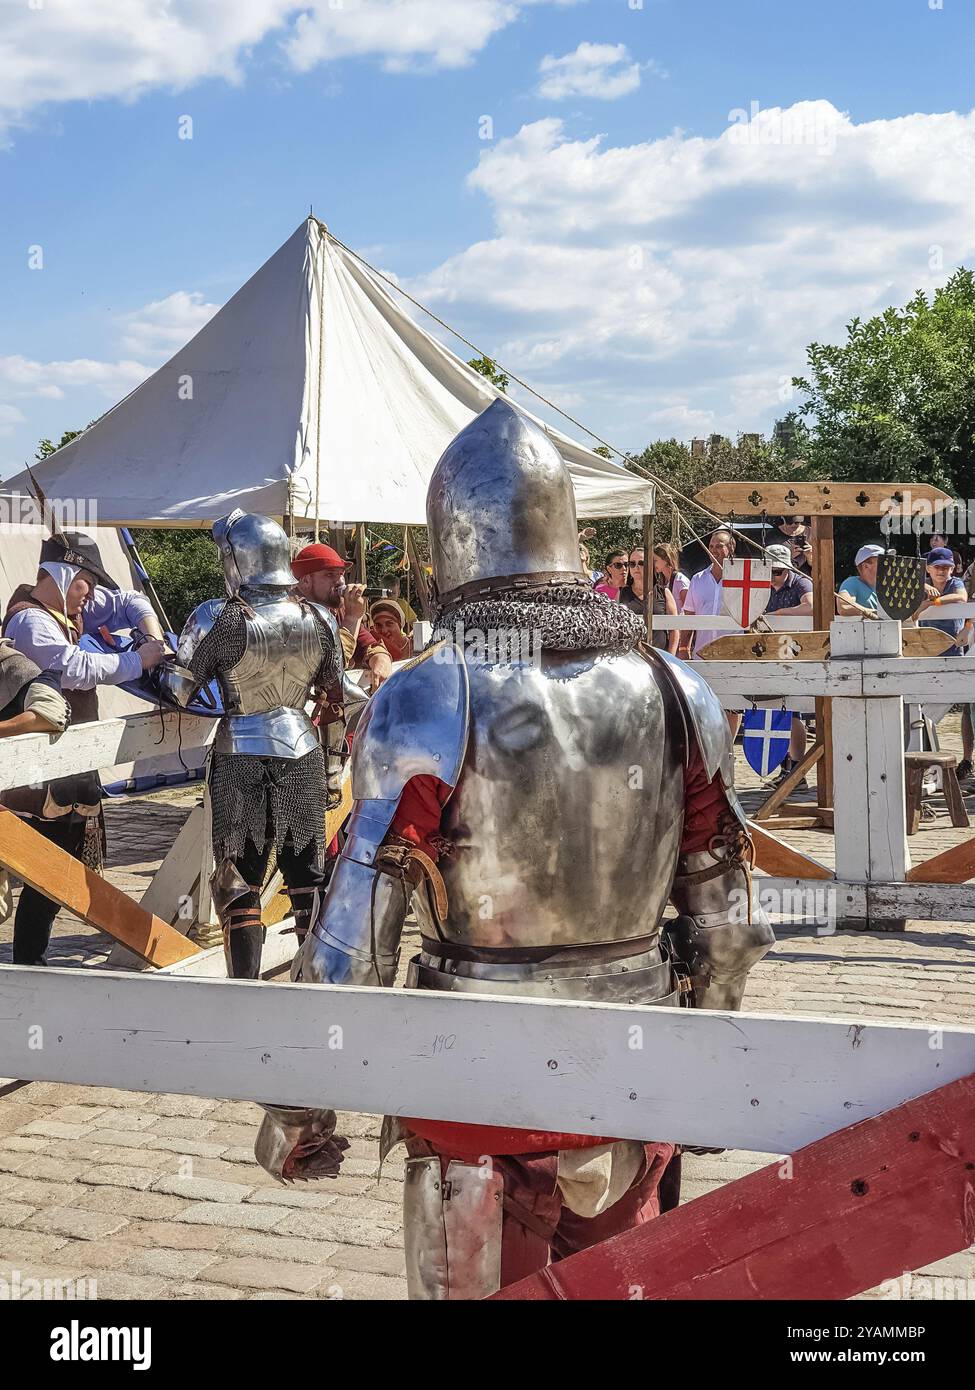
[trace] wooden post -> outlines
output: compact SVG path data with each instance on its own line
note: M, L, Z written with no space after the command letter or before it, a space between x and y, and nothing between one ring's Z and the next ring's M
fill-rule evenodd
M833 701L836 796L834 810L837 879L858 882L903 882L910 867L904 812L903 701L899 695L888 698L854 699L838 698ZM879 658L896 662L901 651L901 630L899 622L840 619L831 624L831 658Z
M643 515L644 580L644 597L645 619L649 644L653 645L653 607L654 585L653 560L654 532L654 514Z
M219 922L213 905L210 882L215 867L212 846L212 807L208 777L205 777L203 787L203 821L199 847L201 860L197 914L196 920L202 927L215 927Z
M366 563L367 541L367 531L365 522L359 524L356 530L355 568L356 582L365 585L367 581L367 567Z
M828 629L835 614L834 540L832 515L814 515L812 519L814 628L818 630ZM820 808L832 808L834 797L834 777L832 743L832 716L831 703L828 698L816 697L816 719L817 741L823 745L824 755L817 766L817 803Z
M406 542L406 549L410 567L423 616L428 619L431 615L432 607L429 585L412 537L407 533Z

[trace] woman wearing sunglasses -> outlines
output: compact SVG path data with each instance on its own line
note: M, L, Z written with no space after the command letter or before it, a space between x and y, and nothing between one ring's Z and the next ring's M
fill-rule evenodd
M635 548L630 554L628 561L628 582L619 595L620 602L642 617L645 613L645 561L643 548ZM664 582L662 576L655 575L653 591L653 613L657 616L677 617L678 611L674 596ZM652 635L652 645L676 654L680 633L676 629L668 631L655 629Z
M628 573L626 551L617 550L609 553L604 564L604 574L602 580L595 586L596 592L600 593L613 600L619 600L620 592L626 582Z

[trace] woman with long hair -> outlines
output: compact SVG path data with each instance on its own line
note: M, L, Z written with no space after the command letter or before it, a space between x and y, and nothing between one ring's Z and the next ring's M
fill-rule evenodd
M665 585L673 594L678 611L682 611L685 596L690 584L689 578L679 569L680 559L680 551L674 543L663 542L654 545L654 565L655 577L660 577Z

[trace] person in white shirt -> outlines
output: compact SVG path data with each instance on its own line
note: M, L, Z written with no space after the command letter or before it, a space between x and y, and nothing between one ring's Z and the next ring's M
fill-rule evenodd
M692 577L684 600L683 613L690 616L715 616L722 613L722 569L724 561L735 556L735 540L731 531L719 527L708 539L708 548L712 565ZM722 629L704 629L696 631L685 631L682 635L681 651L691 659L699 659L699 654L706 645L723 634ZM733 740L737 734L741 721L741 712L725 710Z

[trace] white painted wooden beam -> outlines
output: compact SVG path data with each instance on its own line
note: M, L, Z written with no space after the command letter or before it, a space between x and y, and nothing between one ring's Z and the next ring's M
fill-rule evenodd
M217 721L187 714L147 712L143 714L71 726L62 735L31 734L0 740L0 791L89 770L111 769L120 764L138 762L142 772L160 759L181 751L186 760L190 754L206 749L215 734Z
M653 622L654 630L679 630L684 631L717 630L730 633L740 633L746 630L729 615L724 614L710 615L686 615L670 616L654 614ZM782 613L763 614L763 620L774 630L797 631L813 631L813 616L790 617Z
M110 972L0 967L0 1075L296 1105L316 1104L357 1111L728 1147L783 1153L975 1071L975 1030L891 1023L718 1013L423 992L121 975Z
M695 668L720 696L734 696L747 707L750 696L785 699L795 696L814 697L818 695L855 698L863 694L863 664L859 661L833 659L827 662L729 661L695 662ZM883 690L883 694L899 693Z
M900 918L921 921L975 922L975 882L959 884L932 884L919 881L878 883L801 879L756 873L754 880L757 892L770 895L761 902L772 912L782 914L797 925L808 923L811 930L819 927L818 916L830 911L835 919Z
M864 663L863 678L863 694L869 697L883 697L900 696L911 703L947 704L969 702L972 695L972 677L968 660L944 656L894 660L884 660Z

